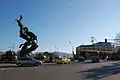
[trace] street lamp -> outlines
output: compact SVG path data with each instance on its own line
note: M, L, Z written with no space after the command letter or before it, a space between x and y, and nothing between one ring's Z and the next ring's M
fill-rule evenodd
M69 41L70 46L71 44L72 50L73 55L74 53L74 49L73 45L71 41Z
M58 52L58 43L55 47L55 51L57 55L59 55Z

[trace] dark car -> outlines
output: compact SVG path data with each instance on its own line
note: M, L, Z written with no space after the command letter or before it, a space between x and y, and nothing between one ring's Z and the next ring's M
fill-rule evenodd
M85 61L85 58L81 56L79 56L78 61L80 62L83 61L81 62Z
M72 57L68 58L72 61L76 60Z
M90 59L92 59L92 63L96 63L101 61L100 60L98 56L94 56Z

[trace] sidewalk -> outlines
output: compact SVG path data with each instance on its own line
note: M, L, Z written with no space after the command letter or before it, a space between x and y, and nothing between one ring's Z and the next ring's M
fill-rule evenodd
M13 64L17 62L15 61L10 61L12 62L6 61L0 61L0 64L4 64L2 63L9 64Z
M42 63L46 65L49 64L57 64L55 63Z

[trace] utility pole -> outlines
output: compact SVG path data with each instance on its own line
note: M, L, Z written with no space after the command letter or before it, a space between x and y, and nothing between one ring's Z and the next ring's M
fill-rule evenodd
M12 50L13 52L14 50L14 45L13 43Z
M58 51L58 43L56 47L57 47L57 53Z

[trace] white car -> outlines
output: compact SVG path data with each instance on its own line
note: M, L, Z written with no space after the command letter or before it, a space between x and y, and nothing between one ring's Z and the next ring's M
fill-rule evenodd
M19 66L27 65L31 65L38 66L43 64L42 61L34 59L35 58L27 57L21 57L20 59L16 61L16 64Z

